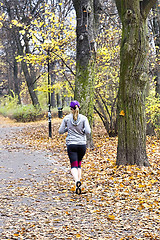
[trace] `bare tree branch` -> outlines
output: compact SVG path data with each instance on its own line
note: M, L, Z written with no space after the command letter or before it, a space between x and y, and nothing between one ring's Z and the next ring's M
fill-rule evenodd
M71 83L65 73L63 73L65 78L68 82L73 92L74 92L74 90Z
M76 75L73 71L68 65L65 61L61 56L54 52L51 52L63 61L61 62L65 63L64 64L70 71L74 76ZM52 51L52 50L51 49L51 51Z

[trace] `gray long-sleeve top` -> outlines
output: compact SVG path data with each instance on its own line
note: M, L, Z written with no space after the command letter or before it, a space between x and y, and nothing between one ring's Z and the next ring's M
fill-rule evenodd
M62 134L68 131L68 134L66 138L66 144L69 145L71 144L84 145L86 144L86 134L90 134L91 132L90 126L88 121L87 117L81 114L78 115L78 117L77 121L74 121L73 118L73 114L68 114L70 115L65 116L63 120L59 129L59 133Z

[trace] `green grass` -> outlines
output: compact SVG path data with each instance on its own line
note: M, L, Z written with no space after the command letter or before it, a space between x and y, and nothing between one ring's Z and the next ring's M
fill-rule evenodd
M18 122L27 122L40 120L48 117L48 107L46 106L40 109L41 108L36 108L31 104L26 105L22 105L18 104L18 98L15 96L8 96L8 95L0 99L0 114L1 114L6 117L9 117L10 119L14 119ZM56 108L51 108L52 117L58 117L58 109ZM69 114L69 107L64 107L62 111L63 111L63 115L66 115L68 112Z
M0 107L0 112L3 116L8 117L12 119L14 119L19 122L25 122L34 121L40 119L44 116L44 112L40 111L42 110L37 109L31 105L16 105L18 106L14 106L14 108L10 108L3 106Z

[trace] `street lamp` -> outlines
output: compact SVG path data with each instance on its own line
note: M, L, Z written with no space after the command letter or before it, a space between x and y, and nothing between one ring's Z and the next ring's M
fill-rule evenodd
M52 138L51 122L51 92L50 89L51 91L50 86L51 86L50 81L50 76L49 71L50 73L49 57L49 47L47 51L48 65L48 116L49 130L49 138Z
M49 138L52 138L52 134L51 121L51 92L50 85L51 87L50 76L50 66L49 62L50 54L50 46L51 42L48 40L46 41L47 49L47 58L48 74L48 116L49 132Z

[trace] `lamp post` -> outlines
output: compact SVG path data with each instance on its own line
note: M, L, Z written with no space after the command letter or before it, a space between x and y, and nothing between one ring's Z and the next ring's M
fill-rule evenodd
M50 66L49 64L50 50L48 45L47 54L47 58L48 72L48 116L49 130L49 138L52 138L52 134L51 123L51 93L50 89L51 91L50 86L51 86L50 79Z

